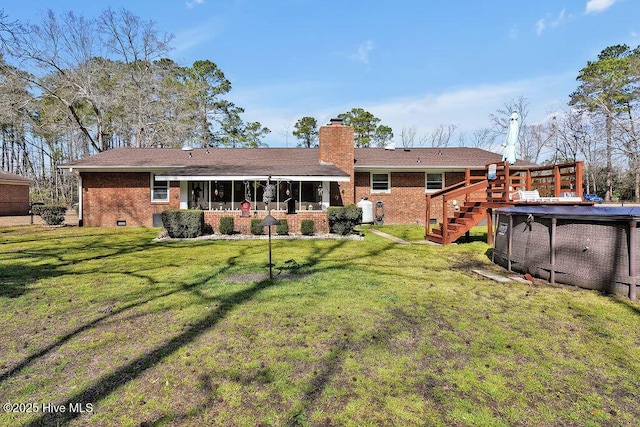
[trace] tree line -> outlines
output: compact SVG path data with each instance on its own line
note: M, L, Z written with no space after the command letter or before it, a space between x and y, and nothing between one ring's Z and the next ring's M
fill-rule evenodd
M231 90L231 83L213 61L199 59L190 66L183 66L168 58L173 36L159 32L153 22L143 20L124 9L119 11L107 9L96 18L86 18L70 12L58 16L50 11L35 25L10 20L3 10L0 14L0 170L28 176L34 179L36 198L70 203L74 186L73 177L61 175L57 167L64 162L117 147L173 147L188 143L195 146L257 147L263 145L262 138L271 131L257 122L247 122L242 119L243 109L223 97Z
M515 111L519 117L518 158L531 163L553 164L580 160L585 163L584 190L589 193L596 193L608 201L619 199L640 202L640 46L634 49L622 44L608 47L601 51L596 60L587 62L576 77L577 89L569 95L567 105L562 110L552 112L541 122L529 123L529 101L523 96L508 101L489 116L489 126L478 129L467 135L454 124L441 124L430 131L420 135L414 126L404 127L396 138L403 147L429 147L466 146L498 151L507 133L511 113ZM379 124L380 120L361 108L356 108L338 116L354 127L356 147L383 146L394 136L391 128ZM300 140L299 146L312 147L317 141L317 120L311 117L302 117L295 125L294 135Z
M214 62L203 58L186 67L168 58L173 36L159 31L153 22L144 20L123 9L118 11L107 9L96 18L86 18L70 12L58 16L50 11L34 25L15 21L0 10L0 170L28 176L34 180L34 199L71 203L74 197L75 177L60 172L58 166L64 162L117 147L175 147L186 143L198 147L264 147L262 140L270 131L259 122L247 122L241 118L245 110L225 98L232 88L231 83ZM640 95L640 48L617 45L608 47L577 73L577 90L571 94L565 110L552 112L543 122L530 123L528 116L529 101L524 97L508 101L488 117L489 126L466 134L453 124L442 124L421 136L414 126L404 127L398 134L371 113L361 108L354 108L337 116L353 128L357 147L382 147L394 140L403 147L429 147L466 146L497 150L504 139L511 111L517 111L520 117L519 158L534 163L549 163L584 160L586 191L600 194L607 200L617 198L638 200L640 193L640 157L638 112ZM292 133L303 147L317 146L318 126L317 119L306 115L296 122Z

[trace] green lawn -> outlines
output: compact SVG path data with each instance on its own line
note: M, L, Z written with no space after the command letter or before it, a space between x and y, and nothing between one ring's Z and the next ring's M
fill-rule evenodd
M32 413L0 412L0 425L93 425L154 426L171 425L432 426L637 426L640 414L640 304L594 292L546 285L501 284L474 275L471 268L493 268L486 255L490 247L478 240L455 246L399 245L365 231L364 241L273 241L276 280L266 280L267 246L266 240L153 242L157 229L117 229L20 227L0 230L0 403ZM406 236L419 236L424 230L417 226L399 231ZM400 229L381 227L392 235Z

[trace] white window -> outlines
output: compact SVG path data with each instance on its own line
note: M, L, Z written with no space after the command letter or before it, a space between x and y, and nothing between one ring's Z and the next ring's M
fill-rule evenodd
M371 173L371 189L372 193L375 192L390 192L390 173Z
M169 181L159 181L155 180L155 176L151 175L152 185L151 198L153 202L165 202L169 201Z
M444 173L439 172L437 173L426 173L426 191L434 191L439 190L444 188Z

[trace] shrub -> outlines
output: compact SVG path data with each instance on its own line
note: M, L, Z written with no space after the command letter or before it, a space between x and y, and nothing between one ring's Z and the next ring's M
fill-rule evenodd
M208 223L204 223L203 232L203 234L207 235L211 235L214 234L214 230L212 225Z
M161 215L162 222L170 237L175 238L192 238L200 236L203 234L204 226L204 212L200 210L191 210L169 209L162 212Z
M253 218L252 220L251 218L251 223L250 228L251 234L256 235L264 235L264 228L260 224L262 220L257 218Z
M44 205L37 208L38 215L44 220L47 225L59 225L63 224L65 219L65 215L67 210L66 206L60 205Z
M352 233L355 226L361 223L362 217L362 208L357 207L354 203L343 207L332 206L327 209L327 215L330 232L333 233L343 235L347 235Z
M289 234L289 230L288 221L285 219L281 219L279 220L280 224L276 226L276 233L279 235L287 235Z
M41 202L32 202L31 205L31 213L34 215L40 216L42 209L45 205L45 203Z
M312 220L302 220L301 223L301 234L306 235L313 235L314 233L314 221Z
M220 217L219 231L221 234L230 235L234 233L234 219L235 218L226 216L226 217Z

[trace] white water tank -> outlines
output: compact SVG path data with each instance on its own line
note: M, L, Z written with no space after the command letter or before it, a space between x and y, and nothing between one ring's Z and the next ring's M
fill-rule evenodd
M361 223L365 224L369 223L373 223L373 203L366 198L362 198L357 204L357 208L358 207L362 209L362 219Z

